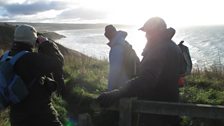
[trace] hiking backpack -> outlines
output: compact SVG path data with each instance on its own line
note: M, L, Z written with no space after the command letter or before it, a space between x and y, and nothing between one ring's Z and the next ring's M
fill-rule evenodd
M14 56L9 56L9 51L6 51L3 55L0 61L0 110L2 110L8 106L8 105L13 104L19 103L21 101L28 95L28 90L24 82L15 72L13 68L18 59L24 55L28 53L28 51L22 51L18 53Z
M184 66L185 70L184 75L190 75L192 70L192 62L189 50L187 46L183 44L184 42L185 41L181 41L178 45L182 52L184 59Z
M124 47L124 68L128 77L128 78L132 78L136 76L138 74L140 65L140 61L135 51L132 47L132 45L131 45L126 41L125 40Z

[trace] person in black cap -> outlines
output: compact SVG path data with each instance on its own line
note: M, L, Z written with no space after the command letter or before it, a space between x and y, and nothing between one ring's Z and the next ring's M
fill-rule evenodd
M107 107L119 99L123 97L138 97L138 99L147 100L157 101L178 102L179 98L178 81L179 76L183 71L181 66L183 61L183 57L182 56L181 51L177 45L171 40L174 35L176 31L172 28L168 28L165 22L162 18L158 17L152 17L139 29L146 33L147 43L142 54L143 58L140 64L140 72L137 77L127 82L126 86L109 92L105 92L100 95L97 99L102 107ZM176 116L169 116L149 114L140 114L139 122L139 126L179 126L179 118Z

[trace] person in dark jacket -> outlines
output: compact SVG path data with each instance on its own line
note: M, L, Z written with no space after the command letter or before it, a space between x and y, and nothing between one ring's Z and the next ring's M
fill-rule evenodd
M15 63L14 68L15 72L21 77L29 89L29 94L24 100L17 104L10 105L10 120L11 126L60 126L62 125L57 116L57 113L53 106L51 102L51 92L46 88L47 83L41 79L41 77L50 73L54 72L56 73L61 70L63 63L60 59L63 58L58 55L52 56L51 57L46 55L33 52L32 51L37 39L37 32L33 26L27 25L21 25L16 27L14 34L14 41L10 53L11 57L21 51L28 51L31 53L28 53L23 56ZM42 43L49 43L46 41Z
M64 66L64 57L62 53L60 51L58 47L54 41L50 39L49 41L45 36L39 35L37 41L38 49L38 53L45 54L43 55L51 56L59 58L58 60L60 60L63 64ZM49 90L51 91L55 91L55 88L57 93L57 94L63 96L65 95L65 88L64 79L63 70L63 66L62 66L60 71L57 71L57 73L51 73L45 76L44 79L48 81L55 82L54 86L51 89L49 86ZM47 41L49 42L44 42Z
M167 28L165 21L159 17L153 17L148 20L140 30L146 32L147 43L142 54L143 58L140 65L140 72L137 77L127 82L126 86L109 92L105 92L100 95L97 99L101 105L101 106L106 107L110 106L114 102L123 97L137 97L143 100L161 101L174 102L178 102L179 98L178 81L179 76L183 71L181 66L183 61L183 57L182 56L181 51L177 45L171 40L175 33L175 30L172 28ZM148 114L140 114L139 122L139 126L177 126L179 117L174 116L167 116Z

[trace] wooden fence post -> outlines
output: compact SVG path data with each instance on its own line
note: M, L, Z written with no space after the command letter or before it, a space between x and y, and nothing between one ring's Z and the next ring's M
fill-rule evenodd
M120 102L119 107L120 113L119 126L131 126L132 118L131 119L132 115L132 99L128 98L126 99L121 99Z
M78 126L92 126L92 123L90 115L87 113L83 113L85 114L80 114L78 118Z

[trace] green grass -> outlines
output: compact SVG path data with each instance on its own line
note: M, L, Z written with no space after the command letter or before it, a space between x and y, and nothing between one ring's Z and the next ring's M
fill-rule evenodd
M218 69L213 66L210 69L206 68L199 70L194 70L191 75L186 78L187 80L187 85L183 88L180 89L181 96L182 100L182 102L195 103L213 104L215 105L219 104L220 105L224 105L224 73L223 68Z
M102 61L91 58L85 57L78 57L80 58L69 56L70 57L65 57L65 65L64 69L65 73L66 93L66 96L64 97L65 103L66 101L66 106L62 106L68 111L66 119L67 121L66 125L71 125L69 120L73 120L73 122L77 122L78 115L82 113L88 113L92 115L93 115L95 111L93 107L91 107L94 102L95 104L95 100L99 93L105 91L107 86L108 64L107 60Z
M184 87L180 89L181 102L199 104L197 103L203 104L220 105L224 105L224 72L223 67L219 67L211 66L210 68L198 69L194 70L192 74L186 78L187 80L187 85ZM224 121L222 120L209 119L195 118L187 117L183 117L182 120L182 126L224 126Z
M67 75L65 80L66 84L67 85L71 85L76 84L86 90L87 90L92 93L98 93L106 89L107 77L108 64L106 60L104 61L102 61L86 57L74 58L76 57L65 57L65 65L64 69Z
M10 126L9 119L9 109L7 109L3 111L0 113L0 126Z

